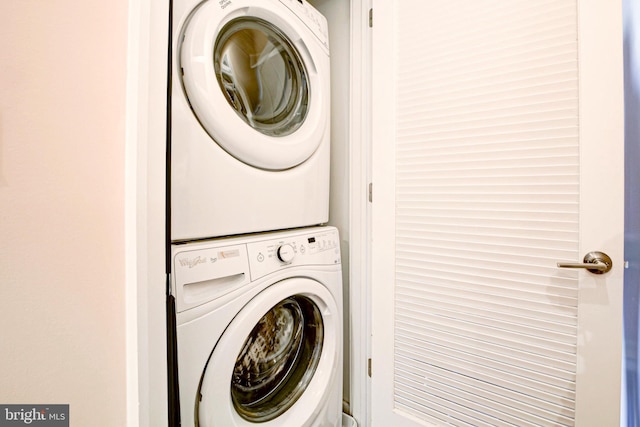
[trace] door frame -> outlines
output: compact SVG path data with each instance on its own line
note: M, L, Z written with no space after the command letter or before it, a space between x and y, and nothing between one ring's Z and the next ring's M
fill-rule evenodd
M369 374L371 351L371 283L370 279L371 267L371 200L372 194L371 161L372 143L371 122L371 66L372 65L370 15L373 5L372 0L351 0L351 25L350 48L351 52L350 75L350 148L349 231L349 272L350 328L350 407L346 409L362 427L370 425L370 392L371 383Z
M168 45L164 41L168 40L169 2L155 2L151 0L129 0L128 29L125 135L125 252L122 259L125 264L125 290L126 294L125 317L126 389L127 427L161 427L168 425L167 385L166 304L165 242L166 106Z

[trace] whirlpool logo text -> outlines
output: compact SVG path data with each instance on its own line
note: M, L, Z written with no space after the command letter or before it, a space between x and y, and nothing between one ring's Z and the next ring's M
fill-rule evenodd
M207 261L206 257L198 256L194 258L182 258L178 260L181 266L184 267L193 268L200 264L203 264L207 262Z

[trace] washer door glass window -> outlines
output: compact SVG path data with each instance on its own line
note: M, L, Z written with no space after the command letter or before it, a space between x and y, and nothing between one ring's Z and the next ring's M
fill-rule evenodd
M284 299L269 310L253 329L243 345L234 367L231 386L231 394L234 407L240 416L250 422L264 422L274 419L289 409L304 392L312 378L320 359L324 333L321 313L317 305L307 297L297 295Z
M308 78L303 64L291 42L282 32L266 21L259 19L238 18L227 23L221 31L215 44L214 64L217 80L228 102L244 121L253 128L267 136L282 136L291 134L299 128L307 114L309 97Z

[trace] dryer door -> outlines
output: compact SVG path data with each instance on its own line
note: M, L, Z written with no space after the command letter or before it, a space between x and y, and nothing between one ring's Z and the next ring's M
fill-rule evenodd
M339 309L330 292L318 282L303 277L280 281L266 289L251 300L237 315L227 328L212 352L202 377L196 412L201 427L222 426L250 426L258 423L262 426L310 425L327 398L337 375L341 375L340 347L342 331Z
M179 57L183 87L193 112L210 137L230 154L245 163L261 169L281 170L293 167L303 162L313 154L322 140L328 119L328 69L321 69L328 60L327 54L319 46L315 35L287 8L278 1L240 0L229 4L223 10L218 2L205 2L195 11L185 27Z

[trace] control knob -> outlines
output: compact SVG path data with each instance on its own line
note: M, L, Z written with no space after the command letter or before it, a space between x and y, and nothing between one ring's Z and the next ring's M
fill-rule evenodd
M295 257L295 252L293 246L290 244L284 244L278 248L277 251L277 255L280 260L285 263L289 263L292 262Z

